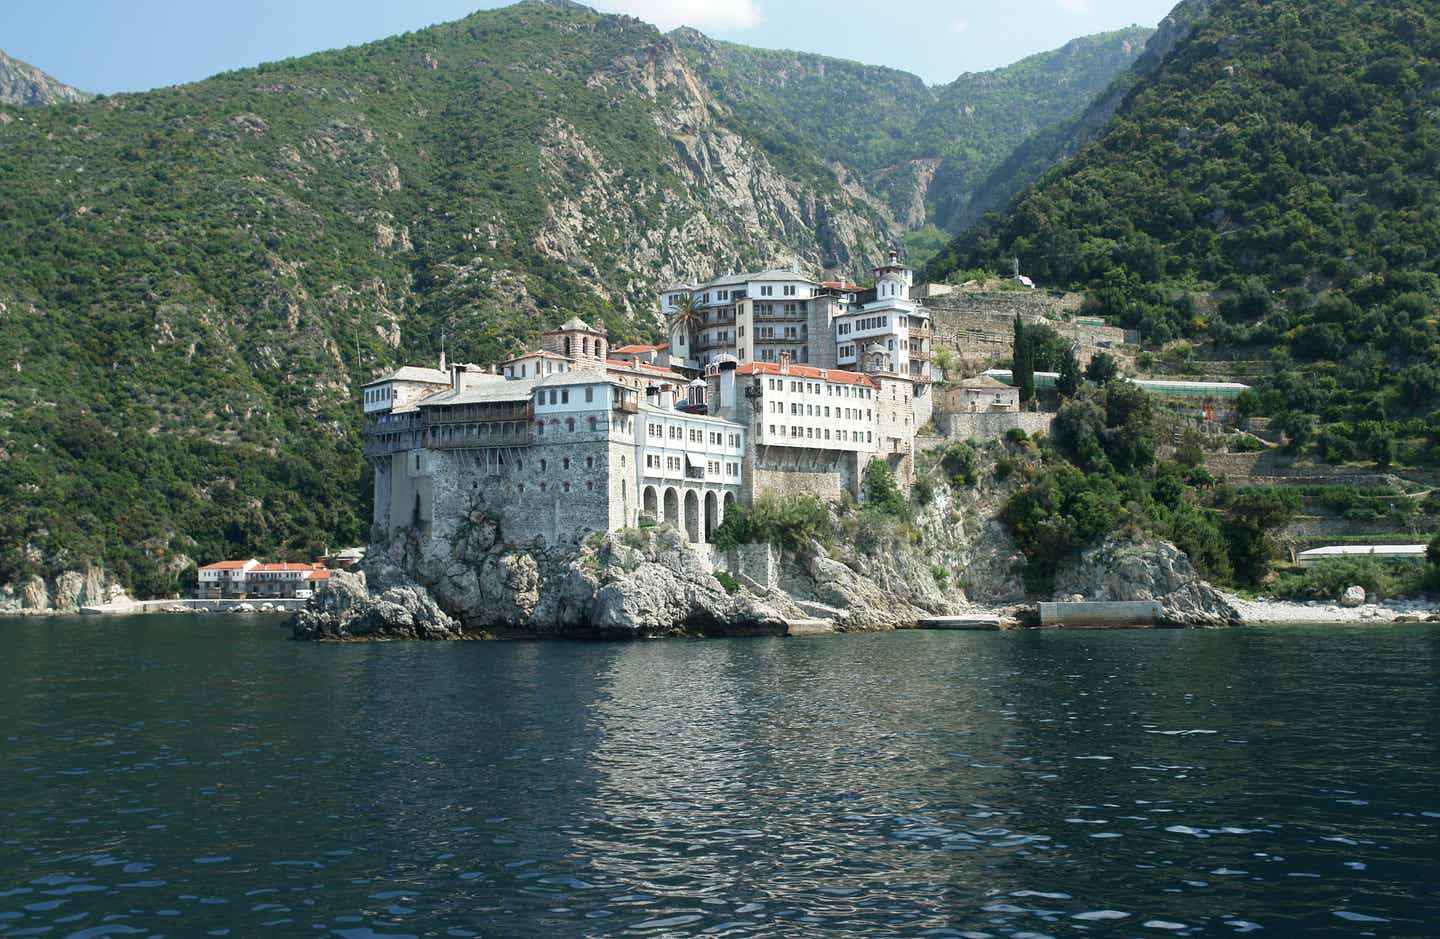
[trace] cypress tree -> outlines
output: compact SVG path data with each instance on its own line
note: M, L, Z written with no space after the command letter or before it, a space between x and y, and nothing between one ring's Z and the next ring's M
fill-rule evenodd
M1029 403L1035 396L1033 347L1019 314L1017 314L1014 323L1014 335L1012 363L1012 377L1019 390L1019 397L1022 404Z
M1067 351L1061 363L1056 385L1057 390L1062 397L1072 397L1079 389L1081 381L1081 375L1078 361L1074 348Z

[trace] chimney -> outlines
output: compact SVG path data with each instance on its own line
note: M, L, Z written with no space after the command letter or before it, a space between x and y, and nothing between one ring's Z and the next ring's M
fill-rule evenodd
M788 374L791 362L791 353L787 350L779 353L779 361L778 366L780 374Z
M658 398L658 407L663 410L673 410L675 403L675 395L673 390L668 386L660 391Z

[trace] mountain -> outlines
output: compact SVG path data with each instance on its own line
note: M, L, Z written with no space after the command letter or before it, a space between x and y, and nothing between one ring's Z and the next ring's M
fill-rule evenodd
M1061 115L1023 141L976 186L974 197L946 218L948 230L960 231L972 225L986 212L1002 208L1020 191L1033 183L1050 168L1073 154L1103 128L1133 88L1142 80L1154 74L1169 53L1208 12L1214 0L1183 0L1159 25L1144 44L1143 52L1084 108L1068 117Z
M706 56L694 35L665 36L642 22L564 2L529 1L383 41L227 73L193 84L50 109L0 109L0 363L7 375L0 397L0 584L98 562L139 595L174 589L191 560L252 553L305 557L324 545L365 540L369 491L359 450L358 386L399 362L433 360L443 332L452 360L493 361L533 343L541 329L574 314L605 326L618 341L658 336L654 291L665 281L797 259L813 270L861 275L904 228L873 180L920 153L940 164L968 148L921 124L926 113L965 112L968 93L989 127L1021 88L1049 89L1072 101L1070 84L1104 83L1046 66L1047 79L971 80L966 93L937 93L909 75L801 57L832 81L790 83L721 75L734 49ZM893 100L904 119L883 136L927 135L865 156L875 117ZM831 103L830 122L806 123L805 88ZM850 129L837 145L829 137L843 117ZM833 108L843 89L851 112Z
M760 49L712 40L689 28L671 33L710 87L764 141L771 153L816 154L852 169L884 201L904 228L919 229L929 223L948 228L959 219L979 183L1026 137L1074 115L1138 58L1153 30L1135 27L1074 40L1062 47L992 71L964 74L949 84L931 87L906 72L805 53Z
M1277 418L1295 446L1310 446L1325 460L1440 465L1440 318L1440 126L1440 13L1423 0L1216 0L1150 74L1139 79L1103 130L1006 208L955 240L925 273L937 278L975 267L1003 268L1013 254L1041 283L1089 289L1093 311L1139 331L1156 346L1183 335L1199 345L1199 355L1263 359L1275 363L1276 373L1247 407Z
M21 107L38 107L91 100L93 96L66 85L26 63L12 58L0 50L0 104Z

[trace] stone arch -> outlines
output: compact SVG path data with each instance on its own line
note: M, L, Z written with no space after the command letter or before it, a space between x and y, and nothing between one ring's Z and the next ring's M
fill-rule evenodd
M680 500L677 491L673 488L666 488L664 492L663 501L664 516L663 521L678 529L680 525Z
M695 490L687 490L684 499L685 521L685 531L691 543L698 543L702 542L701 519L701 508L700 499Z
M720 501L715 491L706 491L704 499L704 541L710 544L714 539L714 534L721 522Z
M642 498L642 514L653 520L659 521L659 496L654 486L646 486L643 491Z

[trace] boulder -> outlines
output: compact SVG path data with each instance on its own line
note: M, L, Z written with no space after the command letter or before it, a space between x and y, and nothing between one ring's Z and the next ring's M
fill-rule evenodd
M1054 593L1058 600L1069 600L1077 595L1088 601L1158 601L1163 605L1165 625L1192 627L1217 627L1239 625L1242 621L1239 613L1218 591L1200 577L1186 554L1171 543L1136 541L1112 538L1080 554L1078 559L1061 567L1057 574Z
M1349 609L1358 608L1366 603L1366 592L1364 588L1360 586L1351 586L1345 590L1338 600L1339 606Z
M464 636L460 624L444 612L424 588L417 585L392 586L376 597L368 592L364 572L336 571L315 593L305 606L295 614L291 622L294 638L336 640L370 638L433 639L456 639Z

